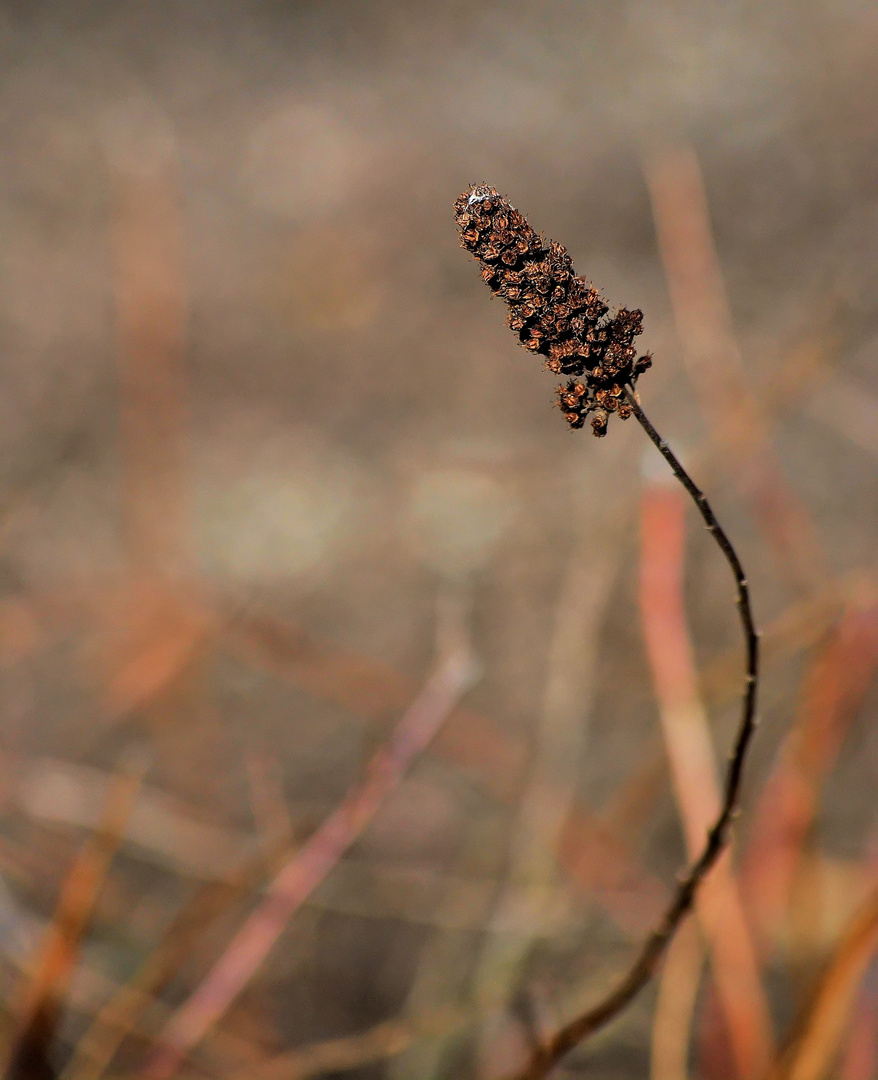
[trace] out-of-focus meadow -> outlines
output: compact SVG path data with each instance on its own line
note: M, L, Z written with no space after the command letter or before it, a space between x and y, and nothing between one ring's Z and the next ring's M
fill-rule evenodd
M743 658L727 569L635 422L612 421L605 441L569 431L551 403L555 379L516 343L454 231L450 203L471 180L495 184L617 304L642 307L654 367L638 385L647 412L710 493L747 566L765 650L760 727L733 842L653 985L620 1019L570 1057L561 1073L660 1080L874 1080L878 1066L878 686L878 145L878 14L862 0L459 3L214 1L152 4L53 1L0 8L0 381L0 749L0 1039L16 1080L125 1078L491 1080L522 1065L530 1046L611 987L659 916L714 813L737 716Z

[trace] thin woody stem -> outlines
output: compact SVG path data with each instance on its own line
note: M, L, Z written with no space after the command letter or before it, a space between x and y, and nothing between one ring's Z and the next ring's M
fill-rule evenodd
M727 841L730 823L736 812L746 754L754 732L758 681L759 642L753 619L747 579L739 558L730 540L718 522L708 501L644 413L633 391L626 387L625 397L638 421L695 503L709 531L720 548L733 573L737 591L737 604L746 647L746 672L740 725L725 780L724 796L720 812L708 835L702 854L681 880L674 897L662 920L645 943L637 959L622 980L605 999L558 1030L547 1043L536 1050L526 1068L513 1080L542 1080L567 1053L618 1015L651 979L676 930L693 905L699 885L717 861Z

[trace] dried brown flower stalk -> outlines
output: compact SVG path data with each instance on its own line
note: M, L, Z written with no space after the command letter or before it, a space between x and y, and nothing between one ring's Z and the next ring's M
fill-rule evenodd
M568 383L558 389L559 405L572 428L582 427L589 413L595 436L604 436L611 411L624 420L633 414L687 491L732 571L746 652L746 668L740 724L725 779L722 805L699 857L682 877L667 911L626 974L601 1002L566 1024L534 1051L528 1064L514 1080L542 1080L567 1053L616 1017L652 978L676 930L692 908L698 887L717 861L728 840L729 829L737 810L746 756L756 726L759 644L751 609L748 582L736 550L715 517L710 504L643 411L633 389L637 379L652 363L649 354L637 357L632 341L642 330L642 311L621 309L609 320L607 307L595 289L574 273L567 249L536 234L522 214L492 187L472 184L454 203L462 245L481 262L483 280L510 306L509 323L527 349L547 357L546 366L555 373L569 375Z
M546 241L532 229L525 217L491 186L471 186L454 204L462 245L481 262L483 280L509 307L508 323L526 349L544 356L548 370L568 376L567 384L557 387L558 402L571 428L581 428L590 413L594 435L605 436L610 412L625 420L632 414L623 389L651 365L650 355L638 356L632 341L642 332L642 311L622 308L608 320L608 308L595 288L574 272L568 250L554 241Z

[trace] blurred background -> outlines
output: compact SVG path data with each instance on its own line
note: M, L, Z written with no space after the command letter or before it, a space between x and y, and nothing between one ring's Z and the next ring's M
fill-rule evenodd
M669 900L677 871L699 847L715 808L738 709L743 657L728 570L635 422L612 421L605 441L569 431L551 401L556 380L517 344L456 236L450 204L471 181L496 185L616 304L642 308L654 366L638 386L647 412L709 492L748 569L765 650L759 730L734 841L654 983L618 1021L571 1055L558 1075L874 1080L878 1058L878 817L874 795L878 760L878 386L877 13L862 0L442 3L185 0L163 4L11 0L0 7L0 378L0 735L0 1037L11 1077L281 1080L325 1075L408 1080L502 1076L522 1064L531 1046L613 986Z

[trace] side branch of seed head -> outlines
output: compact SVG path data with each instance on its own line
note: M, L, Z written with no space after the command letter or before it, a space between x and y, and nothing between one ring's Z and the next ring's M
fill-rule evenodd
M632 413L622 391L652 364L649 354L638 357L633 341L642 331L642 311L622 308L610 319L607 306L596 289L575 273L566 248L535 233L524 216L493 188L474 184L455 201L454 208L462 245L479 260L483 280L509 307L508 323L524 347L545 357L545 366L555 374L567 376L567 383L558 387L556 400L572 429L582 427L589 413L594 435L605 436L610 412L625 420Z

